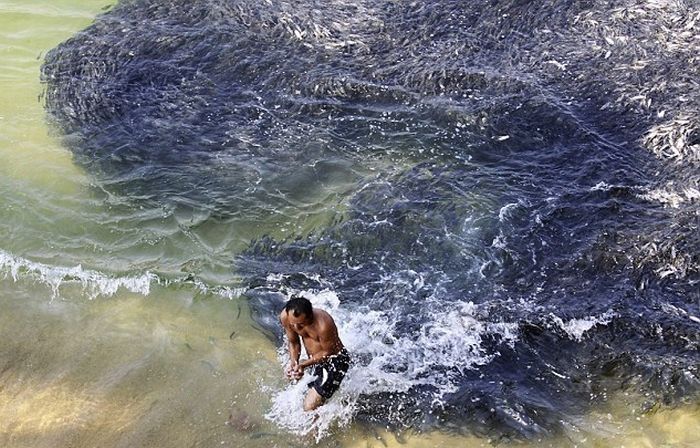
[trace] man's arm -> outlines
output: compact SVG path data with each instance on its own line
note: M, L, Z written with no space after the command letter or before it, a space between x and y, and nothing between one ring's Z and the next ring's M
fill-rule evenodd
M319 363L323 361L328 357L333 355L337 353L329 350L321 351L316 353L311 357L305 360L298 364L300 369L304 369L311 366Z
M319 330L319 340L321 349L302 362L298 364L299 368L303 369L319 363L323 361L328 357L338 353L341 346L336 327L330 316L328 321L323 323L323 324Z
M291 369L296 369L299 364L299 360L301 352L301 345L299 335L293 331L289 327L286 323L286 320L284 315L285 311L280 314L280 320L281 324L285 331L288 341L288 347L290 356L291 364Z

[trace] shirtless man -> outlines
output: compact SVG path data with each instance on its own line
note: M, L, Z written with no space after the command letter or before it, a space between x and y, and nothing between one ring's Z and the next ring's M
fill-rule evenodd
M309 411L313 410L324 404L337 390L349 367L350 358L339 337L337 328L332 317L325 311L318 309L313 309L309 300L303 297L293 296L286 304L280 315L280 320L289 341L290 364L285 371L289 380L297 380L302 377L305 368L314 366L313 374L318 378L308 384L309 390L304 400L304 410ZM309 358L299 363L301 351L300 336Z

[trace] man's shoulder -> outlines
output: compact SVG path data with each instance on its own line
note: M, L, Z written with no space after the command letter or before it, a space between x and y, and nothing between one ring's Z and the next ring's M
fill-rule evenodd
M280 321L284 324L286 324L287 320L287 314L285 309L284 309L280 312L279 317Z
M319 319L320 327L323 328L333 328L336 326L334 320L330 314L326 311L321 309L316 309L319 311L321 319Z

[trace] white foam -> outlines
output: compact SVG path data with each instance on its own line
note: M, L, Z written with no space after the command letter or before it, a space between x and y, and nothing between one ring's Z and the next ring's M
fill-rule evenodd
M347 380L336 394L327 402L316 410L309 412L303 411L303 400L309 389L307 385L316 378L307 373L302 379L275 393L273 397L271 408L264 416L274 422L280 427L299 436L313 435L317 442L327 435L333 427L344 427L351 421L357 410L357 396L348 392ZM349 372L348 377L353 373Z
M614 186L607 183L603 181L602 181L590 188L590 191L608 191L614 187Z
M571 339L581 343L583 339L584 334L593 328L598 325L607 325L613 318L618 315L611 310L608 311L599 316L591 316L583 318L577 318L571 319L565 322L559 317L553 314L550 315L555 324L559 326Z
M199 291L205 294L213 294L229 299L234 299L239 297L243 295L249 288L239 287L217 286L209 286L199 279L195 279L194 284Z
M498 249L505 249L507 248L507 244L506 239L502 231L499 231L499 234L494 238L492 242L491 247Z
M509 203L503 206L499 211L499 222L503 222L511 217L514 210L519 207L523 205L521 201L513 203Z
M328 289L315 293L311 293L307 292L305 296L308 297L314 307L318 307L327 310L337 310L340 304L340 301L336 293Z
M640 186L631 185L615 184L609 184L603 181L602 181L597 184L589 188L589 191L601 191L606 192L610 191L614 189L628 189L632 191L644 191L644 187Z
M100 296L112 296L121 288L138 294L149 295L151 283L158 280L156 275L148 272L135 276L111 276L92 270L83 269L81 265L72 267L54 266L32 261L12 254L0 249L0 271L11 277L16 282L22 277L26 277L50 287L52 291L52 298L58 297L60 287L65 284L78 282L91 299Z

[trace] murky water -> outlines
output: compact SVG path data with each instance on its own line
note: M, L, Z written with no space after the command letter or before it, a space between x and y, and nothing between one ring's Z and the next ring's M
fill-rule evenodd
M697 294L697 190L694 91L679 99L662 88L647 92L656 59L637 67L638 85L625 77L588 80L594 69L576 66L586 57L572 51L568 61L553 53L542 66L527 59L553 30L539 32L533 44L490 42L487 34L503 26L482 10L483 35L452 35L445 11L462 27L473 23L470 11L445 1L444 11L396 2L340 2L306 11L309 2L160 2L125 2L92 31L105 39L85 46L82 38L50 57L60 65L46 111L39 71L48 52L91 24L110 4L89 0L0 2L0 445L10 447L175 446L699 446L698 352L700 304ZM340 391L314 420L299 411L303 385L285 385L274 316L284 293L303 291L338 319L341 336L358 360ZM614 17L646 26L649 10L674 17L681 32L663 41L665 67L691 60L681 43L695 32L695 9L659 2L628 2ZM615 42L626 37L601 32L600 64L627 64ZM562 1L561 14L587 30L598 17ZM620 112L641 94L653 99L642 118ZM489 52L524 50L501 67ZM605 84L623 106L598 104ZM557 32L564 48L577 42L563 27ZM677 76L669 68L667 88L675 95ZM207 49L216 43L224 56L209 57ZM469 54L469 69L455 53Z

